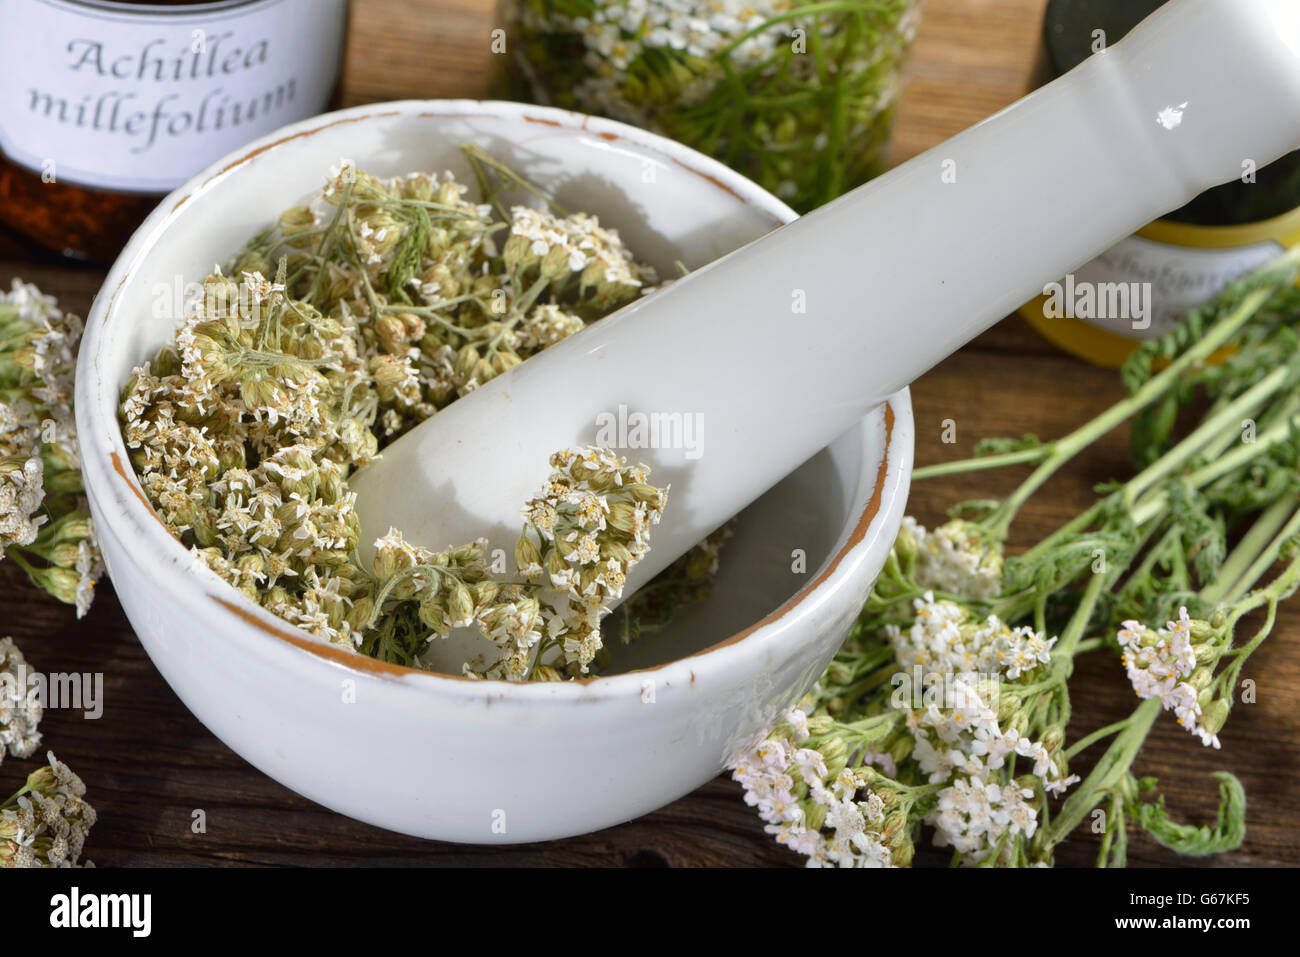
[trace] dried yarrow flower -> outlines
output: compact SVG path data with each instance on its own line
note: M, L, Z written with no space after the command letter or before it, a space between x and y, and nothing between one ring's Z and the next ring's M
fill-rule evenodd
M551 456L552 472L540 495L529 501L523 511L526 529L516 545L516 560L520 573L544 586L550 609L545 615L545 637L538 655L539 660L552 648L558 656L545 662L573 674L586 674L602 646L601 621L609 612L609 603L621 598L628 573L649 550L650 529L661 520L668 490L648 484L648 469L630 465L607 449L570 449Z
M48 763L30 774L24 786L0 805L0 868L91 866L88 861L79 863L86 838L96 819L96 812L84 799L85 785L75 773L49 752Z
M0 638L0 763L7 753L19 758L29 757L40 744L41 736L37 728L42 716L42 707L37 697L31 694L28 682L28 667L24 657L11 637Z
M11 293L0 293L0 557L7 555L23 567L32 581L58 599L76 606L79 618L88 611L102 567L82 488L79 453L73 413L76 354L82 331L81 318L61 311L52 297L43 295L36 287L14 280Z
M437 552L412 545L395 529L378 539L372 567L364 568L356 552L362 533L347 478L391 441L456 399L640 295L654 272L636 262L619 237L592 216L501 203L487 176L536 192L479 150L468 149L488 202L472 203L454 176L420 173L380 180L342 161L312 202L283 212L276 227L254 238L189 304L174 341L136 370L122 393L122 433L144 490L160 518L207 568L271 612L326 641L397 663L419 666L430 641L473 627L496 649L468 669L478 677L518 678L586 674L602 644L599 626L631 567L648 548L648 531L662 513L664 490L647 485L645 471L598 449L557 455L550 483L528 507L517 581L488 573L481 541Z

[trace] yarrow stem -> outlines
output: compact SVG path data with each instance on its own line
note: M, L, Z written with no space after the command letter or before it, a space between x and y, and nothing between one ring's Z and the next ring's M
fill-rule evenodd
M1197 855L1234 848L1244 837L1244 792L1233 776L1217 772L1221 803L1217 822L1198 828L1170 821L1153 779L1134 777L1132 769L1158 716L1166 710L1204 745L1217 749L1246 662L1273 629L1278 605L1300 587L1300 290L1295 283L1300 246L1265 268L1232 284L1164 337L1139 347L1122 372L1130 394L1064 438L1044 443L1032 436L982 441L975 458L916 470L920 479L1023 464L1035 467L1005 500L960 503L946 524L929 531L908 517L856 625L824 676L798 707L809 734L787 719L757 751L779 740L799 761L757 776L738 758L735 775L760 809L776 789L796 802L799 813L763 813L769 832L816 863L858 864L883 858L875 843L844 844L838 825L804 802L801 779L814 794L816 775L803 778L797 769L846 768L858 807L923 781L939 790L915 798L883 844L893 865L908 863L923 823L933 827L936 846L952 846L954 863L973 866L1042 866L1097 808L1104 811L1098 866L1123 866L1131 823L1174 850ZM1050 476L1109 430L1130 419L1134 476L1099 487L1097 500L1017 556L1002 553L1011 522ZM1065 742L1072 714L1070 683L1079 654L1116 650L1138 702L1129 715ZM1070 773L1070 763L1105 744L1083 780ZM1242 618L1262 610L1262 623L1248 638L1237 635ZM890 709L906 716L902 726L879 722ZM876 741L860 742L852 737L860 723Z

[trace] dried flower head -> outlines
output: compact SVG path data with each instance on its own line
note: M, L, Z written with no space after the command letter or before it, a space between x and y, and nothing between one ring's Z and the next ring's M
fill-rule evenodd
M79 453L73 414L76 355L82 332L81 319L61 311L52 297L44 295L34 286L14 280L10 293L0 293L0 557L9 556L20 565L34 583L62 601L76 606L79 617L87 613L102 567L82 490Z
M19 758L29 757L40 744L41 736L37 728L42 716L42 707L36 696L32 695L28 682L28 667L24 657L11 637L0 638L0 763L7 753Z
M666 491L647 484L647 472L601 449L559 452L545 488L525 507L525 531L516 550L517 579L489 573L481 540L438 552L410 544L396 528L377 539L372 567L364 567L357 554L362 532L347 478L391 441L462 396L638 296L654 273L636 261L617 234L590 216L500 202L494 189L476 204L450 172L377 179L345 161L333 170L317 198L280 215L277 227L252 239L189 305L173 342L137 370L122 392L122 433L143 487L160 518L207 568L266 609L325 641L390 661L419 667L430 642L465 628L476 629L491 649L465 665L468 675L510 679L587 674L602 647L601 622L648 546L650 529L663 513ZM492 174L514 187L523 181L479 150L465 150L482 183Z
M0 805L0 866L13 868L90 866L88 861L79 863L86 838L96 819L96 812L84 799L85 785L75 773L49 752L48 763L30 774L24 786Z

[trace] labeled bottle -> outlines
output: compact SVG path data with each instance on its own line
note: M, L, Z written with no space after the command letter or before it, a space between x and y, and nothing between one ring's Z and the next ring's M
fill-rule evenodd
M338 90L346 35L348 0L161 0L4 0L0 7L0 202L0 224L27 239L71 258L109 262L162 196L223 155L276 128L327 110Z
M1188 308L1209 299L1233 279L1269 261L1300 240L1300 150L1259 168L1244 156L1241 178L1207 191L1183 207L1150 224L1075 271L1018 312L1051 342L1099 365L1117 368L1141 341L1160 336L1181 320ZM1114 43L1167 0L1050 0L1045 15L1042 46L1032 85L1044 85ZM1181 119L1175 103L1164 122L1175 123Z

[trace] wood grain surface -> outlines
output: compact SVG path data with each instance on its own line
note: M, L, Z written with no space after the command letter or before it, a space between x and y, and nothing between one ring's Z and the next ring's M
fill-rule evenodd
M91 616L77 623L69 609L32 592L12 562L0 562L0 634L11 633L39 671L104 672L106 711L97 722L67 711L51 711L43 724L46 745L83 775L100 816L86 851L98 865L799 865L800 859L773 844L733 783L721 777L682 800L633 822L581 838L521 847L460 846L402 838L329 812L267 779L220 743L187 712L148 661L107 585L100 589ZM1300 805L1300 725L1292 691L1300 684L1300 611L1283 612L1273 638L1252 658L1249 673L1259 684L1258 704L1238 707L1222 736L1222 752L1204 751L1169 718L1160 720L1135 770L1159 776L1175 815L1196 822L1212 815L1217 794L1209 773L1223 767L1241 776L1250 799L1246 842L1240 851L1205 862L1178 858L1139 835L1129 852L1132 865L1300 865L1300 841L1294 825ZM1054 351L1016 318L1009 317L914 385L918 464L966 456L985 435L1059 435L1109 405L1120 393L1116 376ZM1022 94L1035 51L1044 0L927 0L896 138L895 158L906 158L982 119ZM355 0L345 94L349 103L395 98L481 96L495 66L487 41L497 16L486 0ZM1081 507L1094 483L1126 472L1124 436L1113 435L1027 505L1016 537L1036 539ZM69 267L0 239L0 283L19 275L58 295L65 308L85 313L103 275L97 269ZM1104 653L1082 658L1073 684L1077 729L1098 727L1126 714L1133 700L1119 663ZM1015 476L978 473L955 486L915 485L910 510L929 525L955 500L1008 492ZM1059 864L1087 865L1095 853L1094 839L1082 832L1059 853ZM0 765L0 793L12 792L31 765L11 758ZM957 422L957 444L941 443L941 421ZM191 833L192 811L206 811L207 833ZM990 222L987 243L995 247L1000 225ZM938 854L921 854L919 863L943 863Z

